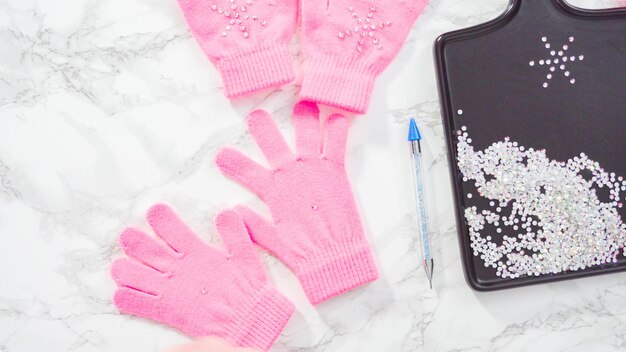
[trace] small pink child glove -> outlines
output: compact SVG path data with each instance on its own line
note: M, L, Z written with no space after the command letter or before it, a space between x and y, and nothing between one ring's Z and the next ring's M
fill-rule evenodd
M118 286L113 302L121 312L153 320L171 326L193 337L218 336L237 346L249 347L265 351L269 349L283 329L295 309L293 304L269 285L264 271L240 216L232 211L223 211L216 218L216 225L227 251L219 250L203 242L166 205L156 205L148 211L147 220L162 241L152 238L140 230L129 228L120 235L121 246L129 257L116 260L112 265L111 274Z
M360 114L367 112L371 94L376 77L385 69L397 54L404 42L413 24L429 0L391 0L383 1L337 0L320 1L316 0L302 0L303 49L308 61L308 68L305 72L301 93L302 99L333 106L352 112Z
M292 81L294 77L293 67L288 49L288 45L295 30L297 17L297 0L177 0L191 29L203 50L219 71L222 77L227 98L233 98L241 96L263 89L279 86Z
M247 120L249 130L271 165L270 171L238 152L227 147L218 153L216 161L222 172L258 194L266 202L273 220L267 220L244 206L237 208L245 223L254 242L269 251L287 265L298 277L310 302L316 304L378 278L378 273L367 241L344 168L345 147L349 123L343 115L333 115L328 119L323 145L320 145L319 111L315 103L301 102L295 106L293 119L296 133L297 156L292 153L268 113L259 109L251 113Z

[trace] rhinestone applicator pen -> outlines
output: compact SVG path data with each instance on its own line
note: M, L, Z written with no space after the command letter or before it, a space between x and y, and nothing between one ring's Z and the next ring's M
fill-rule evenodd
M425 194L422 171L422 153L420 141L421 135L414 119L410 118L408 140L411 146L411 154L412 174L414 182L418 225L420 233L420 239L422 251L422 256L424 268L432 290L432 282L434 263L431 252L431 243L428 228L428 220L426 208Z

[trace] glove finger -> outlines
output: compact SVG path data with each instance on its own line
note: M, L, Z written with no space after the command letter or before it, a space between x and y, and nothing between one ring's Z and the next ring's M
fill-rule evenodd
M242 218L252 241L278 258L283 258L287 255L289 248L284 242L275 226L256 212L245 206L237 206L236 210Z
M349 120L344 116L339 114L335 114L330 116L325 126L324 149L323 154L325 158L336 162L343 163L345 159L345 152L348 132L350 125Z
M149 236L140 230L132 228L128 228L122 232L119 238L120 245L124 251L128 256L161 272L167 272L169 268L175 259L176 252L170 248L167 248L159 243L153 238Z
M161 317L161 307L159 297L127 287L119 287L116 291L113 300L113 302L120 312L127 314L145 318L156 321L161 322L160 315Z
M164 286L164 275L161 273L151 268L136 261L126 258L121 258L114 261L111 267L111 276L119 287L129 287L139 291L153 295L158 296L159 288Z
M246 272L251 274L261 282L266 281L266 276L262 265L254 248L245 225L240 215L232 210L224 210L218 214L215 220L215 224L227 250L231 254L241 263Z
M275 169L287 162L293 160L293 155L285 141L276 124L268 113L262 110L255 110L247 117L248 129L268 161L271 167Z
M147 216L147 220L150 225L158 236L162 239L171 247L178 252L184 253L197 246L199 241L197 236L174 212L171 208L164 204L157 204L149 209Z
M318 156L320 153L320 131L319 116L320 112L316 104L312 102L302 101L295 105L293 112L293 119L295 128L296 150L298 155L309 156Z
M266 188L270 183L271 175L269 171L259 164L241 153L231 148L223 148L217 155L215 160L216 164L223 174L232 179L253 192L262 198Z

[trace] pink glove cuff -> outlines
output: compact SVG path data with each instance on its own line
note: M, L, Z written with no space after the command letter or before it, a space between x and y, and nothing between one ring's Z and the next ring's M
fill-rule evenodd
M359 243L350 242L346 243L337 243L325 248L319 249L318 254L299 263L296 275L299 279L309 300L314 305L350 290L378 279L379 275L371 252L367 243Z
M234 345L245 347L249 347L265 351L269 350L284 328L294 311L294 305L285 297L274 289L269 286L259 291L259 295L255 296L250 301L242 303L241 308L243 312L228 330L228 335L227 340Z
M333 55L310 58L308 69L303 81L300 99L337 107L353 113L362 114L366 113L378 71L370 65L365 65L362 59L349 57L341 58Z
M245 95L261 89L276 87L293 81L295 76L290 55L287 44L281 44L275 43L242 50L227 56L220 58L217 67L221 74L225 87L225 93L228 98L233 98Z

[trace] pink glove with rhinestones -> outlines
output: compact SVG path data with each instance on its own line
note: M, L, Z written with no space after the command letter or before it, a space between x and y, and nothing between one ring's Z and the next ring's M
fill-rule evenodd
M263 89L279 86L292 81L295 77L288 48L291 37L295 31L297 15L297 0L177 0L191 29L205 53L220 71L225 87L225 93L228 98L239 97Z
M308 68L305 72L301 93L301 99L331 105L352 112L361 114L367 111L375 79L384 70L397 54L404 42L414 22L423 10L428 0L393 0L381 1L335 0L322 1L312 0L303 0L302 5L303 37L303 49L308 61Z
M320 145L319 111L314 103L303 102L296 105L293 119L296 132L297 156L292 154L269 114L261 110L250 113L247 121L249 130L271 165L270 171L235 150L226 148L219 152L215 161L222 172L258 194L268 206L273 219L268 221L246 207L238 207L253 241L279 258L297 275L311 303L316 304L349 290L377 279L378 274L360 219L344 168L345 145L349 123L342 115L333 115L328 119L323 146Z
M121 246L130 258L117 259L112 265L111 274L118 286L113 302L121 312L150 319L168 325L194 337L214 335L222 338L237 346L268 350L283 329L295 309L293 304L269 285L264 270L255 252L243 222L239 215L232 211L224 211L216 217L216 226L226 247L226 251L219 250L203 242L165 205L156 205L149 210L147 220L155 232L165 243L149 236L137 229L127 229L120 236Z

